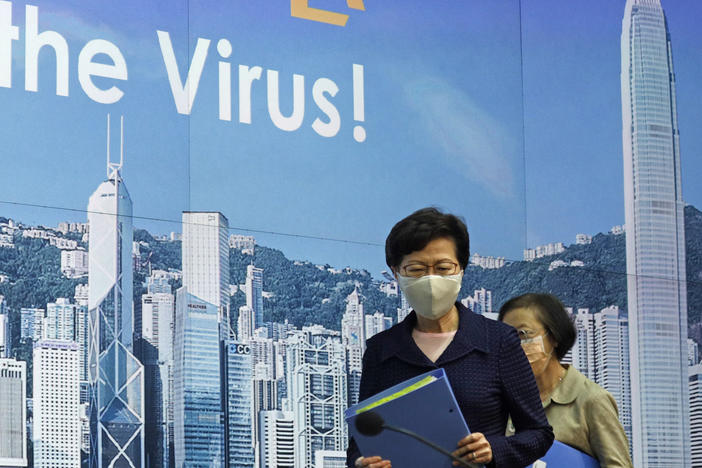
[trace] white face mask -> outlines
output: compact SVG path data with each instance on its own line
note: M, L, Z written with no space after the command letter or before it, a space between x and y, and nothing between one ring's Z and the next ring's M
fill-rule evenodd
M541 335L534 338L521 340L522 347L532 367L534 374L538 376L546 369L553 353L553 348L550 353L546 353L542 335ZM543 364L539 364L542 362L543 360Z
M432 275L428 275L417 278L397 275L398 283L410 306L414 309L416 313L428 319L435 320L446 314L454 304L460 291L463 272L453 275L446 276Z

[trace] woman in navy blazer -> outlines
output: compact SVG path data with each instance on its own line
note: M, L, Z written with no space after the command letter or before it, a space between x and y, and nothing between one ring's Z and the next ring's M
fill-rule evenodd
M553 442L553 433L545 415L530 365L523 351L516 330L503 323L475 314L456 301L463 273L469 259L469 239L465 224L456 216L443 213L433 208L425 208L414 213L395 225L386 242L386 259L413 311L402 322L370 338L364 355L359 394L360 401L405 380L436 368L444 369L464 417L472 433L458 441L454 454L468 461L496 467L525 467L544 455ZM374 454L361 454L352 438L347 451L348 467L388 468L392 460L383 460ZM505 436L508 415L512 418L516 433L510 437Z

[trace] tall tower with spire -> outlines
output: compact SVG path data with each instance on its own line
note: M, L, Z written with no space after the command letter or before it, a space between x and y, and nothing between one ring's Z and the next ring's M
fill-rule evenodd
M633 461L635 467L673 466L686 468L690 463L686 344L687 332L687 306L684 222L675 82L670 33L660 0L626 0L621 40L621 76L626 236L627 284L631 373Z
M131 254L133 238L132 213L132 202L121 175L123 163L123 117L120 123L121 138L119 163L110 160L110 120L108 114L107 127L107 178L90 197L88 205L89 239L89 334L88 351L90 394L90 468L112 467L139 468L144 466L144 380L143 367L133 354L133 334L132 285L133 279Z

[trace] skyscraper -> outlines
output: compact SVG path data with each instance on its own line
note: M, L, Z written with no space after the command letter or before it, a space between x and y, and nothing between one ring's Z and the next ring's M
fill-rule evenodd
M80 450L81 444L81 434L79 404L79 347L74 341L58 340L40 340L34 344L33 357L33 432L34 466L38 468L79 468L81 464Z
M263 269L255 267L254 265L247 265L247 273L245 286L247 306L253 311L253 321L252 328L255 329L263 326Z
M254 316L253 310L249 306L244 305L239 308L239 314L237 324L237 336L239 341L245 342L249 342L253 336Z
M302 334L290 337L287 349L287 371L288 395L294 416L295 452L295 468L315 468L315 451L320 450L345 450L348 440L347 426L344 422L344 412L347 407L347 381L344 346L330 338L323 344L315 346L304 340Z
M10 357L11 351L11 337L9 315L4 313L0 313L0 358Z
M223 467L225 462L221 372L220 361L220 332L218 308L188 293L184 286L178 289L176 299L176 327L174 347L174 456L176 467L204 466Z
M26 389L26 363L22 361L0 358L0 467L27 467L27 461Z
M342 342L348 346L356 346L360 347L362 351L365 350L366 341L365 330L365 323L364 308L361 296L356 288L346 297L346 307L341 324L341 330Z
M183 212L183 227L182 255L183 261L183 285L177 292L174 355L174 447L176 467L191 466L225 466L224 416L222 374L223 361L221 340L231 337L229 319L229 249L227 237L228 221L220 212Z
M88 309L89 313L88 368L90 386L90 420L91 430L90 467L127 466L144 467L143 405L144 385L143 367L133 354L132 270L131 255L133 236L131 199L121 177L123 159L121 150L120 163L111 162L109 154L109 115L108 128L107 178L91 196L88 205L89 241L89 290Z
M342 318L341 329L341 334L342 342L345 347L345 355L346 367L348 375L347 390L347 400L349 404L354 404L358 402L362 364L362 358L366 342L366 330L363 304L361 300L361 296L356 289L345 299L347 303L345 312ZM399 319L400 309L398 309L398 321Z
M660 0L626 0L621 40L621 83L623 126L623 146L628 306L629 310L633 441L633 465L644 468L651 466L689 466L689 411L687 377L687 307L684 222L675 84L670 33Z
M252 356L251 349L248 344L231 341L226 341L224 347L226 354L226 386L227 390L226 399L226 442L227 466L241 468L254 468L254 433L255 427L252 420L253 414L252 400L253 395L252 372Z
M688 367L689 384L690 412L691 448L691 466L694 468L702 466L702 364L696 364Z
M227 339L231 336L230 332L229 311L229 271L228 219L220 212L183 212L182 216L183 230L182 252L183 274L183 286L187 288L188 294L192 295L215 306L218 310L218 318L222 328L222 339Z
M148 390L145 396L145 449L148 467L168 467L170 455L169 447L173 439L173 352L174 326L174 299L167 281L165 285L156 278L150 277L147 281L147 294L142 295L141 307L135 311L135 340L136 354L144 366L145 386Z

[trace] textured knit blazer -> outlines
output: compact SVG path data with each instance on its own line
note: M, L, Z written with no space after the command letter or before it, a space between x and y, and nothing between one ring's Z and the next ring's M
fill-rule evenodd
M490 444L493 452L493 462L488 466L514 468L529 465L546 453L554 439L553 431L546 418L532 370L520 344L520 340L515 329L503 323L475 314L458 302L459 326L454 338L436 362L429 360L413 341L412 332L418 319L413 311L402 322L370 338L364 355L359 394L359 400L363 400L394 385L425 372L438 368L444 369L463 415L471 431L483 433ZM347 464L351 468L361 454L352 437L347 452ZM517 432L511 437L505 436L506 423L510 414ZM375 456L369 453L363 456Z

